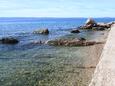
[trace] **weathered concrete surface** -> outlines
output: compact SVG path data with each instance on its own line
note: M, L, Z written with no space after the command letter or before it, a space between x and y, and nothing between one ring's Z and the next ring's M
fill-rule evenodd
M92 80L89 86L115 86L115 25L113 25L109 33L106 44L105 45L104 49L101 56L100 61L97 66Z

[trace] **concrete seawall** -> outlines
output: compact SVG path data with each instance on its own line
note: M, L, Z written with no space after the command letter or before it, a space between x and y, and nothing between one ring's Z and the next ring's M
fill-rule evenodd
M104 48L99 62L94 73L92 80L89 86L115 86L115 25L113 25L110 31L108 36L107 41Z

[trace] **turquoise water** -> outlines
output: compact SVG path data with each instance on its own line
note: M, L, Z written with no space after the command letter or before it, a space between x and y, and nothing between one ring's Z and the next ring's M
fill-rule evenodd
M94 70L94 68L87 68L85 69L82 67L87 66L96 66L99 56L98 58L92 57L94 56L89 54L91 54L90 50L94 49L94 52L96 47L95 46L83 47L59 47L44 45L37 45L31 44L31 42L40 40L44 41L53 39L58 38L74 38L85 37L85 38L93 40L94 39L103 37L103 35L101 35L105 32L97 31L99 32L93 31L83 31L82 30L80 34L71 34L70 31L71 29L76 27L80 25L83 25L86 20L85 18L70 18L66 19L64 18L60 19L40 18L0 18L0 37L3 37L12 36L20 40L20 43L16 45L4 45L0 44L0 86L78 86L87 86L90 81L92 75ZM51 34L47 35L37 35L33 34L33 31L42 28L48 28ZM102 19L95 19L98 21L102 21L107 22L115 20L113 19L115 18L107 19L109 18L105 19L106 18ZM100 46L99 49L101 49ZM92 52L93 55L93 51Z

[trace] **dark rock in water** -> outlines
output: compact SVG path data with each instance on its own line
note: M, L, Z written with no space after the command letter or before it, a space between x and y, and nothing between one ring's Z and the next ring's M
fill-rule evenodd
M86 25L81 28L82 29L92 29L93 26L90 24L88 25Z
M71 33L80 33L80 31L76 29L74 30L72 30Z
M80 41L77 39L72 40L68 40L60 39L62 40L58 39L60 40L56 39L58 40L51 40L46 42L46 44L56 46L74 46L78 44L79 43L80 44L82 44L78 42Z
M108 29L106 28L100 27L99 26L97 30L101 31L106 30Z
M0 43L5 44L17 44L19 41L16 39L11 37L8 37L0 39Z
M34 41L32 42L30 43L32 44L44 44L44 41Z
M49 30L47 29L40 29L42 30L37 30L32 33L37 34L43 34L48 35L49 34Z
M93 45L97 43L94 41L89 41L85 43L85 46Z
M81 40L79 39L65 40L59 40L61 39L57 40L51 40L46 42L46 44L56 46L87 46L96 44L100 44L102 42L89 41L87 41L87 40L83 38L83 40L81 37Z
M86 39L82 37L78 39L81 41L86 41Z
M92 27L92 30L97 30L102 31L107 29L108 28L100 27Z
M114 24L115 24L115 21L107 23L110 27Z
M111 27L113 23L98 23L97 25L98 27L109 28Z

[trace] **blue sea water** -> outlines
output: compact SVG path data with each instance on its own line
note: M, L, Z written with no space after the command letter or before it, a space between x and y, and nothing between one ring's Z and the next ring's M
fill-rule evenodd
M69 31L73 28L75 28L84 24L87 19L88 18L0 18L0 37L3 38L1 37L6 37L10 36L15 37L20 40L20 44L24 44L30 42L30 41L39 40L47 40L54 39L61 36L68 34L69 34ZM48 36L38 35L33 34L33 31L36 30L44 28L42 29L47 28L48 28L50 32L50 34ZM96 18L95 20L98 22L110 22L115 20L115 18ZM88 33L84 33L82 35L86 34Z
M73 28L75 28L84 24L87 19L88 18L0 18L0 38L5 37L9 37L9 36L17 38L20 42L19 44L15 45L6 45L0 44L0 85L3 86L64 86L64 80L68 79L67 80L67 81L72 79L68 78L71 74L66 71L72 71L69 69L75 70L75 67L79 65L83 65L86 58L84 57L88 56L87 53L81 54L84 50L87 50L86 46L85 48L81 47L82 48L74 47L57 47L45 45L32 45L31 42L40 40L44 41L54 39L61 37L84 37L88 39L94 39L103 32L87 31L83 31L79 34L71 34L70 31ZM35 30L41 29L48 28L51 34L47 35L33 34L34 29ZM115 21L115 18L96 18L94 19L98 22L108 22ZM68 85L65 86L71 86L68 81ZM81 72L81 70L77 71L77 73ZM79 74L74 75L77 77ZM58 84L60 85L55 85Z

